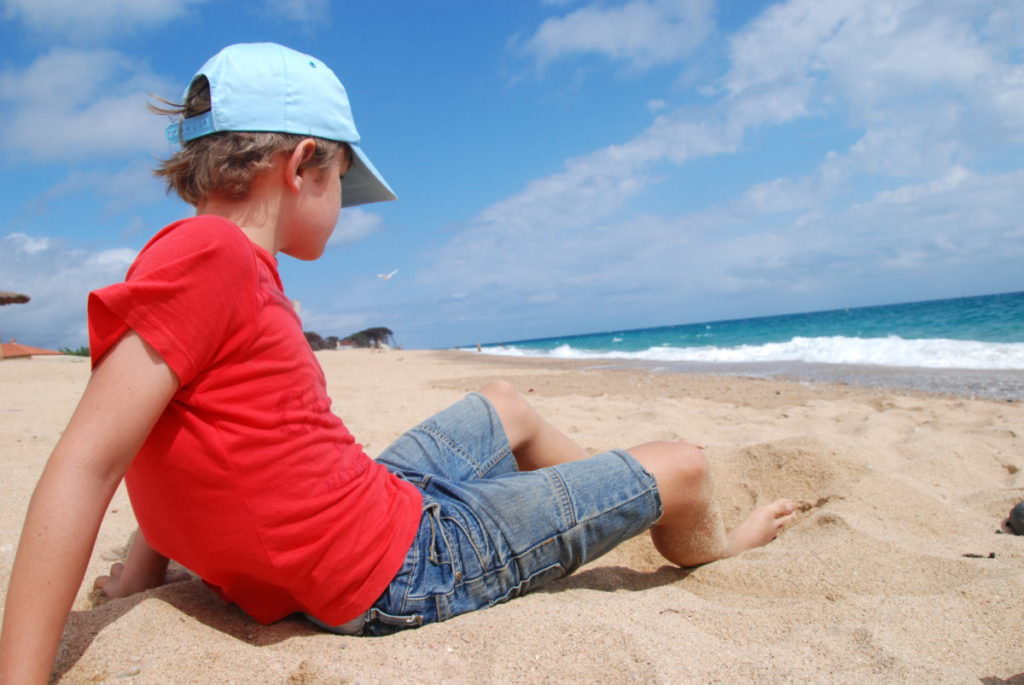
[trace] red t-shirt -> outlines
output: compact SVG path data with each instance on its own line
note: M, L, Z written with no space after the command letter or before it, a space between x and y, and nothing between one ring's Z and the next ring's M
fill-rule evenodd
M143 248L123 282L92 292L89 299L90 344L94 366L128 329L134 329L176 373L180 386L125 475L127 487L140 528L154 549L186 566L260 622L268 623L301 610L329 624L344 623L370 608L402 565L420 521L421 494L368 457L331 408L324 375L304 336L299 320L283 290L273 256L250 241L236 225L220 217L200 216L166 226Z

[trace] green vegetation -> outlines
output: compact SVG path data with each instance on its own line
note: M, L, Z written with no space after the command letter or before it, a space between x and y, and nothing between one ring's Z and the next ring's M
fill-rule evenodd
M385 327L375 327L360 331L342 339L342 343L350 343L357 347L381 347L382 345L395 346L392 331Z
M88 346L81 346L77 348L59 347L58 350L61 354L84 357L90 357L90 350Z
M328 349L325 339L317 333L312 331L305 331L304 334L308 343L314 351L319 350Z
M385 327L373 327L358 332L341 339L334 336L323 337L313 331L304 331L306 338L313 350L336 349L339 345L363 348L379 348L383 346L396 347L393 331Z

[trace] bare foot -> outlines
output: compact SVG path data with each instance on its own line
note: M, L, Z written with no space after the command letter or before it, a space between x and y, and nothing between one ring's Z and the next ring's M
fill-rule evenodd
M727 534L727 544L725 556L733 556L749 549L765 545L774 539L780 530L791 518L797 506L793 501L786 499L780 499L771 503L754 509L743 522Z

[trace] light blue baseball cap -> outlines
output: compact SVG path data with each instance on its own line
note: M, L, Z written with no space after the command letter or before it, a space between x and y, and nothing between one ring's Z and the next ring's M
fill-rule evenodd
M274 43L230 44L203 65L191 80L205 75L210 84L211 110L200 115L180 120L167 127L168 140L182 143L220 131L275 132L315 137L348 143L353 151L352 165L343 180L342 207L397 199L396 195L362 150L346 90L332 70L316 58Z

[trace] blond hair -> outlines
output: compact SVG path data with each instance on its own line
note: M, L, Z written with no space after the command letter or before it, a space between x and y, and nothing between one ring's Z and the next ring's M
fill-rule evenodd
M327 168L340 150L344 149L347 160L351 163L352 153L349 144L315 137L273 132L240 132L226 131L211 134L182 143L181 150L166 160L161 161L153 173L165 179L168 192L173 191L194 207L214 192L232 200L241 200L247 196L254 178L269 169L276 153L292 151L304 138L311 138L317 143L313 155L303 164L303 168ZM160 104L150 104L148 109L158 114L188 118L211 111L211 100L209 82L205 76L199 76L192 83L187 94L185 103L179 104L154 96Z

